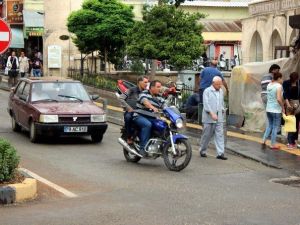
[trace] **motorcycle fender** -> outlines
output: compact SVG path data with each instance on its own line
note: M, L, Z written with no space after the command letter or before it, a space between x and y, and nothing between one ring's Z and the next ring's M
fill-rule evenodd
M188 139L188 137L184 135L180 134L175 134L177 135L173 135L173 143L177 143L175 142L179 139Z

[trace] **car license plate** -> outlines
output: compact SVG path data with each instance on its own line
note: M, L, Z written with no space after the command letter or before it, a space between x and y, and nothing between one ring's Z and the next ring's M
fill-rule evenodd
M66 126L64 127L64 131L65 133L76 132L87 132L87 126Z

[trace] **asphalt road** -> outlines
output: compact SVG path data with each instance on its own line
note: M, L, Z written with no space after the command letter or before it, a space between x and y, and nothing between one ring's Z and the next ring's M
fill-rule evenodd
M38 145L30 143L27 132L15 133L11 132L9 116L6 111L8 93L0 90L0 136L10 140L16 148L21 158L21 166L58 185L76 194L77 198L69 198L45 185L39 184L39 197L34 201L8 206L0 206L0 225L57 225L68 224L72 225L115 224L200 224L211 225L215 224L226 225L244 224L255 225L274 224L283 225L300 225L300 189L270 182L271 178L285 177L289 175L284 171L265 167L261 164L232 155L228 155L230 160L221 161L214 158L214 149L209 152L211 156L206 159L199 158L194 146L194 154L190 164L186 169L178 173L168 171L164 165L162 159L152 160L143 160L138 164L126 163L117 140L120 128L116 125L110 124L102 144L92 144L88 138L73 138L52 140L48 138Z

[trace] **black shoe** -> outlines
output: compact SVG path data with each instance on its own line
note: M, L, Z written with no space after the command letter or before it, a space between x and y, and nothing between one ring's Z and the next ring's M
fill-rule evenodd
M206 158L207 156L207 154L205 153L200 153L200 157Z
M228 158L223 155L225 154L220 154L222 155L219 155L215 158L222 160L227 160Z

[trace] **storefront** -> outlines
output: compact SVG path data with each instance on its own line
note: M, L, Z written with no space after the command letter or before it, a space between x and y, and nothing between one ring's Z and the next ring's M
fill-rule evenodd
M25 50L27 54L29 57L33 57L34 53L37 52L42 52L43 48L43 43L44 23L44 16L42 12L26 10L23 11L24 21L24 26L23 31L24 29L25 46Z

